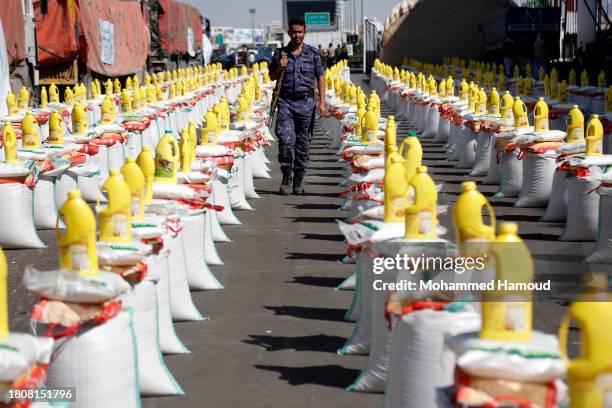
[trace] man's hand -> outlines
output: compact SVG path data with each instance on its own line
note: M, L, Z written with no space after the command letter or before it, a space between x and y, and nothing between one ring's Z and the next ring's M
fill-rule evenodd
M281 52L281 57L279 61L279 63L280 67L284 69L288 64L289 60L288 62L287 54L286 54L283 52Z
M321 101L318 106L318 112L320 117L323 117L327 112L327 108L326 103L325 101Z

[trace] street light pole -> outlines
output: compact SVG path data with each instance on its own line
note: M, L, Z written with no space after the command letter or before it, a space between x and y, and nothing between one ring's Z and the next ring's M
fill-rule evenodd
M256 9L252 8L249 9L249 14L251 15L252 31L252 42L254 46L255 44L254 25L254 18L256 11Z

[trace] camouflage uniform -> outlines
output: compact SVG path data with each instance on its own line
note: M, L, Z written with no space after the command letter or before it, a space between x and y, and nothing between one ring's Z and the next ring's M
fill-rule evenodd
M313 131L315 110L314 90L317 86L317 81L323 74L323 67L318 50L310 45L304 44L301 54L294 56L289 50L285 49L288 60L280 93L278 103L277 121L275 131L278 141L278 160L283 174L289 173L293 170L296 176L303 176L308 165L308 154ZM270 65L270 71L274 71L279 65L281 49L277 49Z

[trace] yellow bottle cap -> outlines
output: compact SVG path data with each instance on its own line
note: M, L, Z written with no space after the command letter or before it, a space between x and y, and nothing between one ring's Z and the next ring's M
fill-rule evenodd
M473 181L466 181L462 183L462 192L466 192L475 191L476 189L476 183Z
M514 222L501 222L499 228L499 233L502 234L509 234L516 235L518 232L518 224Z
M428 171L428 170L427 166L419 166L417 169L417 173L427 173Z
M77 198L81 198L81 194L80 190L76 189L72 189L68 191L68 198L71 199Z
M118 176L120 175L120 171L117 169L111 169L109 173L109 174L111 177L114 176Z

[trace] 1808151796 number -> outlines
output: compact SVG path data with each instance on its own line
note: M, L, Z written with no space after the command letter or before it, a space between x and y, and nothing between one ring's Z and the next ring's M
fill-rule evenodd
M59 387L57 388L32 388L10 389L4 394L3 399L5 403L14 402L72 402L76 401L76 387Z

